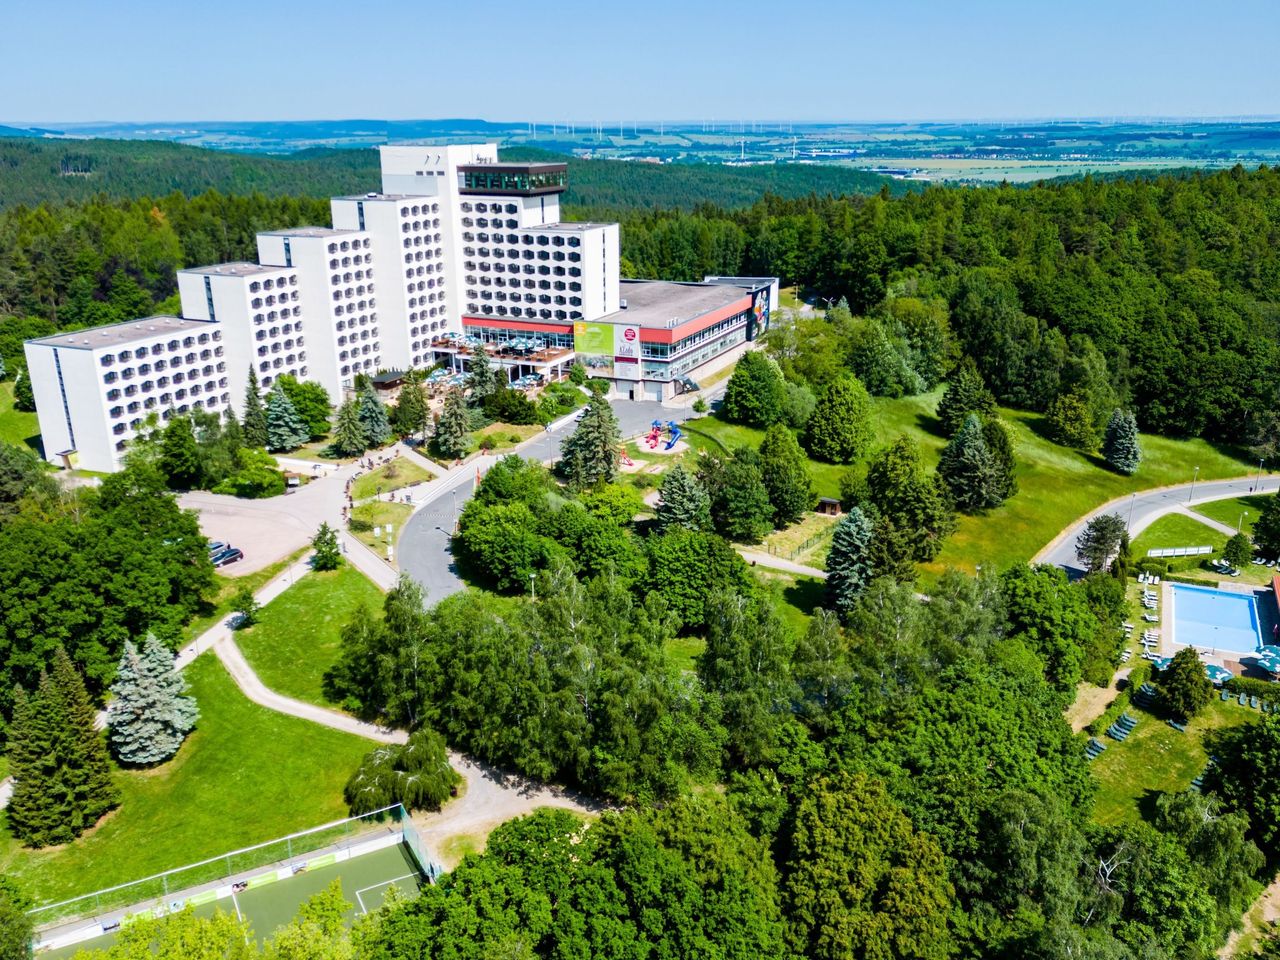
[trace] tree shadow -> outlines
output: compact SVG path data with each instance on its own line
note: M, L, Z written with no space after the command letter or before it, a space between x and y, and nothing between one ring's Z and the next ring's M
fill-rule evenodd
M1160 798L1165 795L1165 791L1158 790L1153 788L1147 788L1137 802L1138 809L1143 820L1148 823L1153 822L1157 811L1157 804Z
M940 419L935 415L919 411L915 416L916 425L924 433L946 440L950 439Z
M798 579L795 583L783 589L782 594L784 601L807 615L811 616L817 607L823 606L825 595L825 582L814 579Z

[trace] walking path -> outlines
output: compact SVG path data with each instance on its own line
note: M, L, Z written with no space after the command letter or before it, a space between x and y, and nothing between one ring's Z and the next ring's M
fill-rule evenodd
M1140 532L1162 517L1197 504L1269 491L1275 493L1280 481L1280 474L1264 474L1259 482L1256 476L1228 480L1208 481L1162 487L1118 497L1089 512L1067 527L1033 557L1031 563L1047 563L1062 567L1070 573L1083 573L1075 554L1075 540L1090 520L1104 513L1116 513L1126 520L1131 539L1136 537ZM1211 526L1213 522L1197 514L1196 519Z
M744 560L752 565L774 569L797 575L826 579L827 572L818 568L793 562L770 554L735 545L735 547Z
M1184 515L1196 521L1229 537L1235 535L1238 531L1228 525L1193 511L1183 504L1179 504L1173 512Z

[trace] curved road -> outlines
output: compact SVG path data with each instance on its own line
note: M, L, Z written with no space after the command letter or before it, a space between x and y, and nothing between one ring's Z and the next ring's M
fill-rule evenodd
M1184 511L1189 506L1217 500L1265 492L1275 493L1280 482L1280 474L1264 474L1259 482L1256 476L1227 480L1206 481L1152 489L1114 499L1083 516L1065 529L1031 559L1033 563L1048 563L1063 568L1073 577L1084 573L1076 557L1075 540L1088 522L1096 516L1106 513L1118 513L1126 522L1131 538L1135 538L1144 529L1163 516ZM1217 528L1222 526L1206 519L1207 525Z
M458 516L474 492L477 470L482 474L499 458L487 456L468 463L465 470L451 471L447 480L429 485L433 488L405 526L398 545L400 569L423 587L428 603L434 603L463 589L451 552L451 535ZM654 401L614 400L612 404L623 439L643 434L654 420L682 422L700 416L687 407L669 407ZM545 462L557 459L564 441L574 431L574 417L567 417L548 431L517 446L513 452ZM712 396L722 392L721 388L712 391Z

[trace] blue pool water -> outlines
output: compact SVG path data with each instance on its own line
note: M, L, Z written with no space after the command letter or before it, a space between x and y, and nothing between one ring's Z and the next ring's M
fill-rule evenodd
M1175 583L1172 587L1174 634L1173 638L1176 643L1227 652L1250 654L1258 650L1261 644L1258 616L1254 596Z

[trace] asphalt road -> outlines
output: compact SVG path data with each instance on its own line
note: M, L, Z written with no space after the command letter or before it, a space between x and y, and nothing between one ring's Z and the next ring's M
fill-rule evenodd
M428 604L434 603L462 589L465 585L460 578L452 555L450 537L458 515L474 492L477 461L460 470L457 482L448 484L417 510L406 526L398 545L400 569L424 587ZM635 401L620 399L611 402L624 440L647 431L653 420L681 422L699 416L688 407L667 407L655 401ZM517 449L522 456L546 461L558 459L563 442L573 431L575 423L571 421L528 442ZM493 462L493 458L482 458L478 463L482 471Z
M1176 512L1181 507L1261 492L1276 493L1280 478L1279 474L1264 474L1260 485L1255 478L1204 482L1161 488L1117 499L1083 516L1065 530L1033 558L1033 562L1050 564L1064 568L1071 577L1084 575L1075 554L1075 540L1090 519L1104 513L1117 513L1125 520L1132 538L1161 517Z

